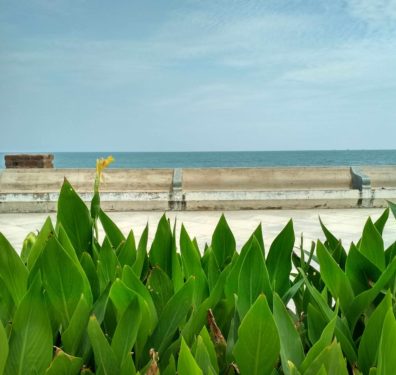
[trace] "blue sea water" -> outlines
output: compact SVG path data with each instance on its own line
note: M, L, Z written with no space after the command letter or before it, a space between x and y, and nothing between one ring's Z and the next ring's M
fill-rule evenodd
M83 152L54 152L54 168L94 168L97 158L113 155L115 161L110 168L164 168L187 167L258 167L281 166L344 166L367 165L396 165L396 150L339 150L327 151L264 151L242 152ZM0 153L0 169L4 167L4 153Z

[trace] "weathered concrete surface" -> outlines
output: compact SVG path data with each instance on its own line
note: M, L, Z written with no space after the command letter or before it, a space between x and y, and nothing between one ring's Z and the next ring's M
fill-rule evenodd
M351 241L355 242L360 238L365 222L370 215L374 221L378 218L384 209L325 209L301 210L229 211L224 214L235 236L238 251L258 225L262 223L265 246L268 251L270 245L273 240L291 218L293 219L296 238L296 246L300 245L300 234L304 233L304 244L309 249L310 241L324 238L318 219L319 216L336 237L342 239L344 246L348 249ZM201 250L205 243L210 243L212 234L221 215L220 211L185 211L183 212L167 212L166 214L172 222L176 219L177 233L180 233L181 222L192 237L196 236ZM24 238L31 231L39 230L44 223L47 214L30 213L32 214L0 214L0 230L7 238L19 253ZM164 212L138 212L112 212L108 214L115 222L126 236L132 228L138 241L146 224L149 223L149 243L151 244L158 221ZM383 234L385 245L388 246L396 240L396 219L390 215ZM104 238L103 231L100 227L100 239ZM56 214L50 214L54 221Z
M387 200L396 200L396 165L386 167L364 167L354 170L348 167L306 167L284 168L223 168L193 169L110 169L104 173L104 180L101 186L101 199L103 207L109 211L154 210L214 210L262 209L339 208L374 207L387 207ZM93 182L95 175L94 169L28 169L26 170L7 170L0 172L0 212L49 212L54 211L64 177L68 179L87 204L92 197Z

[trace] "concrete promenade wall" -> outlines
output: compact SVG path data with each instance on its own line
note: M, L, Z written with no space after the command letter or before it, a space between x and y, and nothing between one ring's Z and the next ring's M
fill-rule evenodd
M109 169L104 172L104 180L101 185L101 200L103 208L110 211L147 210L230 210L282 208L286 209L380 207L387 206L386 200L396 201L396 166L367 167L356 168L340 167L242 168L132 169ZM87 203L91 200L95 173L95 169L9 169L0 171L0 212L46 212L55 211L61 185L66 177Z

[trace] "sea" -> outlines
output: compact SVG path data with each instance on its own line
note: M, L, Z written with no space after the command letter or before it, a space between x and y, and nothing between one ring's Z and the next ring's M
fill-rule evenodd
M225 167L265 167L288 166L348 166L371 165L396 165L396 150L319 150L315 151L239 151L217 152L113 152L109 151L97 152L51 152L54 156L54 168L95 168L96 159L110 155L114 156L115 162L109 166L115 168L198 168ZM4 161L4 155L13 153L0 152L0 169L5 168Z

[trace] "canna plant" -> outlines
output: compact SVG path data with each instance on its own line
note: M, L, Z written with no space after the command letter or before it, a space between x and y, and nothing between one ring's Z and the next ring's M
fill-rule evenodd
M45 374L50 375L69 374L212 375L216 374L359 375L393 375L396 367L396 241L386 249L381 235L391 212L396 218L396 205L391 203L377 221L367 220L360 240L348 249L321 223L326 241L313 243L306 250L303 241L296 247L293 225L291 220L274 240L269 249L265 249L260 225L241 249L236 249L236 241L223 215L213 233L211 243L201 250L182 225L179 237L165 214L160 220L152 244L148 244L148 226L142 233L137 244L132 230L125 236L107 214L100 209L99 186L101 173L112 159L98 161L93 201L90 211L66 179L60 192L56 222L48 218L37 235L30 233L25 240L20 257L4 236L0 233L0 374L13 375ZM102 225L105 235L103 239L98 238L97 221Z

